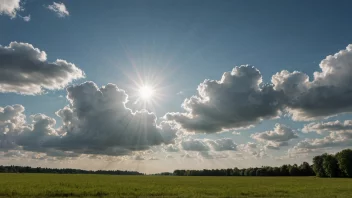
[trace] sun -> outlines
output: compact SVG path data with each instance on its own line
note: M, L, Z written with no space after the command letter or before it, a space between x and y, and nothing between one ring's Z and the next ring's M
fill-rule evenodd
M154 92L153 88L152 88L149 86L145 85L141 87L140 86L139 93L140 98L146 101L151 100L153 98Z

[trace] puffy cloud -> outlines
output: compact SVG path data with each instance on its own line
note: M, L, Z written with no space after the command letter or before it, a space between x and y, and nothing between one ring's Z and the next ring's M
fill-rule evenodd
M144 160L146 159L142 156L138 155L134 157L134 160Z
M321 134L325 131L330 132L330 134L322 138L306 139L298 143L290 152L302 153L306 153L311 151L315 151L320 149L327 148L341 147L343 148L347 147L352 146L352 120L347 120L343 122L339 121L314 123L307 124L302 131L307 132L314 131Z
M179 149L176 145L172 144L167 144L169 145L164 145L163 150L166 152L178 152L179 150Z
M342 148L352 146L352 133L350 132L333 132L329 135L322 138L310 139L306 139L300 142L289 151L292 153L305 153L325 148L341 147Z
M338 120L331 122L323 122L315 123L317 122L310 123L304 126L305 127L301 130L304 132L316 132L320 134L326 131L327 132L331 132L348 131L352 132L352 120L346 120L343 122L341 122Z
M231 72L225 72L220 81L214 80L206 80L198 86L198 95L185 100L182 105L186 113L169 113L165 115L166 119L174 121L181 125L183 129L192 132L200 132L211 133L234 128L247 127L260 121L266 118L272 118L279 115L279 110L282 105L283 94L274 90L272 85L262 85L262 77L260 73L255 67L248 66L235 67Z
M280 124L277 123L272 131L268 131L259 133L252 134L251 137L252 138L259 141L264 141L281 142L285 142L295 138L298 138L297 134L290 128L284 125Z
M293 120L311 120L335 115L339 113L352 112L352 79L350 74L352 73L352 45L348 45L346 49L327 57L321 61L320 66L321 71L314 72L313 78L311 81L308 75L298 71L290 72L285 70L277 73L272 76L271 85L262 83L262 77L260 73L256 68L248 66L235 67L231 72L225 72L220 80L206 80L197 87L198 94L189 98L185 99L182 105L184 112L172 112L165 115L165 119L174 121L180 125L185 131L192 132L213 133L236 128L247 127L257 123L264 119L269 119L280 115L280 110L286 109L292 116Z
M286 105L294 120L311 120L323 117L331 116L339 113L350 112L352 111L352 81L351 77L352 67L352 45L348 45L346 49L342 50L335 54L326 57L320 64L321 71L314 72L314 76L312 81L310 81L308 75L296 71L292 73L285 71L279 72L272 77L272 81L275 90L284 92L287 97Z
M203 141L199 139L191 139L187 140L183 140L181 143L181 147L182 145L183 150L188 151L209 151L210 149L208 145Z
M159 126L156 123L156 116L144 110L133 112L124 105L128 101L128 97L124 90L120 89L115 84L109 84L99 89L93 82L87 82L80 85L70 87L67 89L68 95L67 97L70 102L70 106L63 108L56 113L63 120L63 127L59 130L67 132L55 146L57 148L61 150L70 150L83 153L92 154L107 154L114 155L125 154L130 151L137 150L145 150L154 145L158 145L164 143L170 143L176 135L176 129L174 130L165 123Z
M69 16L69 12L66 7L65 4L61 3L52 2L54 3L52 5L48 5L47 8L52 11L56 13L58 17L64 18L63 17Z
M11 17L11 18L15 18L17 14L17 12L21 10L21 8L20 4L21 0L0 0L0 15L7 15Z
M128 97L124 90L120 89L115 84L109 84L99 88L92 82L85 83L67 88L67 95L70 105L65 107L56 113L62 120L63 125L57 129L55 128L56 120L42 114L31 115L32 124L23 123L20 118L23 114L24 108L21 106L4 107L0 116L1 122L10 122L15 124L20 122L22 126L17 134L12 136L14 144L28 151L48 153L46 155L65 156L70 156L82 154L95 154L116 156L129 154L134 151L146 150L153 146L171 142L176 135L171 135L172 131L172 127L167 127L166 122L161 125L157 125L155 115L146 111L139 111L133 112L125 106ZM10 137L7 133L3 132L6 138ZM5 131L5 127L1 127L2 131ZM5 138L1 136L1 141ZM176 128L173 133L177 132Z
M77 67L72 63L59 59L54 62L47 62L47 55L44 51L40 51L38 48L34 48L31 44L12 42L7 46L0 46L0 92L11 92L29 95L38 94L42 93L44 89L52 90L57 89L62 89L74 80L79 79L84 77L84 72Z
M257 144L252 142L248 142L246 145L246 147L254 149L257 148Z
M280 147L284 146L288 146L288 142L269 142L264 146L266 149L279 150L280 150Z
M210 140L206 140L206 143L211 146L214 151L226 151L228 150L233 151L237 150L237 146L233 141L232 139L228 138L222 138L224 139Z
M17 146L14 139L24 128L25 120L26 116L23 113L25 109L22 105L11 105L13 106L0 107L0 150L7 150L16 148Z
M180 143L181 148L186 151L197 151L201 152L206 151L233 151L237 150L237 146L232 139L228 138L224 138L220 139L213 140L209 139L190 139L182 140Z

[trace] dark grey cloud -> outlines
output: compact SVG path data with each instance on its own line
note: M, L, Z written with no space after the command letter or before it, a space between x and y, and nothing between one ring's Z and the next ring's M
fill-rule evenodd
M62 89L74 80L79 79L84 77L84 72L73 64L64 60L58 59L54 62L47 62L47 55L44 51L40 51L38 48L34 48L31 44L25 43L12 42L7 46L0 46L0 92L11 92L29 95L39 94L46 90Z
M320 134L324 132L331 132L352 131L352 120L346 120L343 122L336 120L337 121L329 122L316 122L310 123L304 126L305 127L301 130L304 132L316 132Z
M290 128L284 125L280 124L276 124L273 130L259 133L252 134L251 137L252 138L258 141L264 141L281 142L285 142L295 138L298 138L297 134Z
M206 80L197 87L198 95L190 97L183 102L182 106L186 113L169 113L165 115L166 119L175 121L185 130L192 132L199 132L210 133L217 132L228 129L246 127L257 123L263 119L267 119L275 117L279 115L279 110L282 105L283 94L274 90L272 85L262 85L262 77L260 73L255 67L248 66L235 67L231 72L225 72L220 81L214 80Z
M294 120L311 120L334 115L339 113L350 112L352 111L352 80L351 76L352 70L352 45L348 45L346 49L342 50L335 54L327 57L319 64L321 71L314 72L313 79L314 80L310 81L308 75L296 71L292 73L286 71L282 71L276 74L272 77L272 81L275 90L281 90L284 92L288 99L286 103L289 112L291 113Z

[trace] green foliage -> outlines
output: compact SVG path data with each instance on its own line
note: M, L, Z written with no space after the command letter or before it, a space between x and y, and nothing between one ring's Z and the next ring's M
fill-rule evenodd
M323 168L326 176L329 177L337 177L338 175L339 170L337 161L334 155L324 154L322 155L323 159Z
M8 174L0 174L0 197L96 197L183 197L194 198L207 197L237 197L241 198L250 197L298 197L321 198L329 198L334 197L345 198L350 197L352 190L350 179L325 179L313 177L186 177L164 176L127 176L80 174Z
M326 176L325 171L323 167L323 162L324 160L322 156L315 156L313 159L313 169L316 175L316 176L320 177L324 177Z
M352 177L352 150L350 149L346 149L336 154L336 160L337 158L339 168L341 172L342 176L348 177Z

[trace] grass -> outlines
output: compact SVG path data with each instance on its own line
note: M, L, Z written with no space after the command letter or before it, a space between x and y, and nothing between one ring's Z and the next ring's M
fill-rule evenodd
M124 176L102 175L69 175L47 174L0 174L0 197L193 197L279 197L303 197L316 198L351 197L352 193L352 179L348 179L338 178L334 179L328 178L304 177L187 177L165 176Z

